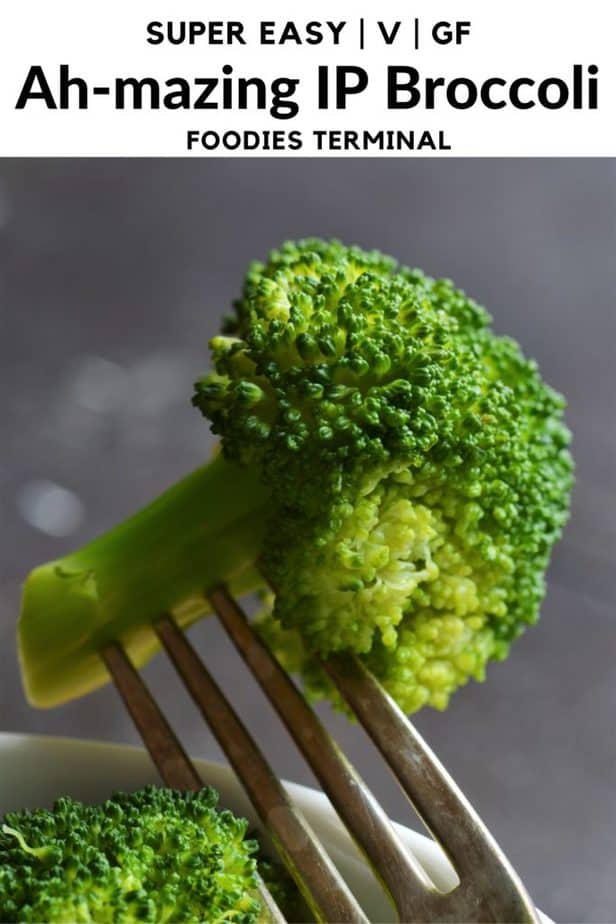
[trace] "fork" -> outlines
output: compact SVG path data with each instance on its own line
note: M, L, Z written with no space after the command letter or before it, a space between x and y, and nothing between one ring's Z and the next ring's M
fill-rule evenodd
M358 658L338 653L320 663L381 753L418 814L455 869L460 883L451 891L441 892L402 842L380 804L307 703L303 695L249 623L238 603L222 584L204 594L230 638L281 719L392 902L399 922L498 922L502 924L540 924L534 906L517 874L467 799L412 724ZM163 647L227 757L285 865L317 921L367 924L369 920L300 811L295 807L262 752L192 646L170 614L160 614L153 627ZM159 706L119 642L105 645L100 654L166 786L195 791L204 784ZM258 889L270 920L282 924L285 919L260 879Z

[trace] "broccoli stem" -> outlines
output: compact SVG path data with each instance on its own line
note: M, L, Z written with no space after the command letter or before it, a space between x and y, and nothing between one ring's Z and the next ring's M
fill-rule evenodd
M204 593L219 582L227 582L236 595L263 585L255 565L264 533L268 494L254 469L241 468L220 455L166 491L150 505L74 553L36 568L25 582L18 634L25 692L32 705L50 707L103 685L108 677L98 653L107 642L120 640L137 666L141 666L159 646L151 625L161 614L171 612L181 626L188 626L209 609Z

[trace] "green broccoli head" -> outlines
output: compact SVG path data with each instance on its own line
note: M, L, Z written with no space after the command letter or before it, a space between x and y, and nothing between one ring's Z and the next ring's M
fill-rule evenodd
M537 618L550 551L566 519L572 472L562 398L549 388L513 341L493 334L487 313L447 280L434 280L377 253L310 239L286 245L249 269L243 295L223 335L211 341L215 371L198 381L193 399L222 438L223 452L135 515L71 554L36 568L25 582L18 638L24 686L31 703L51 706L103 684L108 677L98 653L108 641L121 641L136 666L144 664L159 645L151 623L166 611L184 628L204 613L206 592L222 582L236 595L261 586L264 574L277 592L270 634L284 663L302 664L313 693L325 689L314 656L349 650L361 656L407 712L428 703L443 709L451 693L471 677L482 679L488 661L505 657L513 640Z
M298 629L306 653L324 656L342 649L360 654L407 712L428 704L444 709L451 693L471 677L482 679L488 660L505 658L512 641L537 617L550 550L566 519L572 474L568 432L562 421L563 399L542 381L534 363L524 358L515 342L492 334L487 313L447 280L434 280L375 252L314 240L286 244L264 264L253 263L227 332L210 343L216 371L197 382L194 402L210 420L228 459L256 468L272 490L267 534L261 555L262 566L276 590L274 617L281 628L272 631L286 660L299 649L288 633Z
M255 842L245 839L247 823L226 811L216 811L217 793L208 787L195 794L150 787L132 794L115 794L101 806L88 806L68 798L58 799L52 811L38 810L6 814L0 830L0 919L4 922L170 921L251 924L260 919L260 904L255 897L256 875Z

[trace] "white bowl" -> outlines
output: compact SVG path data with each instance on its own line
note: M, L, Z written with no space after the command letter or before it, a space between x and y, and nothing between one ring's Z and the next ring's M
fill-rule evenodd
M0 733L0 816L8 811L24 808L49 807L58 795L68 795L87 802L103 801L114 790L132 791L150 783L160 784L160 780L146 752L139 748L100 742L6 733ZM288 790L323 843L371 920L377 922L393 921L392 908L324 795L310 788L289 783ZM203 760L195 760L205 783L213 786L220 794L220 804L249 819L258 828L258 819L230 768L224 765ZM403 841L416 856L439 888L450 889L457 883L456 875L441 850L429 839L407 828L396 824ZM552 923L542 914L544 924Z

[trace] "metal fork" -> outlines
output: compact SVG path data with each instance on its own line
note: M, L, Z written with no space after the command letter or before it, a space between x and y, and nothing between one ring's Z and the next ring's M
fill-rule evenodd
M444 851L459 876L459 884L447 893L440 891L401 840L375 797L333 740L286 672L253 630L241 608L222 585L205 594L228 635L281 718L353 838L363 852L393 904L400 922L497 922L501 924L539 923L536 911L517 874L457 785L400 709L358 659L348 655L333 655L322 665L387 762L423 822ZM163 614L153 625L159 639L230 762L276 848L317 921L368 924L368 919L302 814L295 808L262 752L171 615ZM196 790L204 784L153 697L120 644L112 642L100 653L166 786ZM272 921L285 921L262 882L259 890Z

